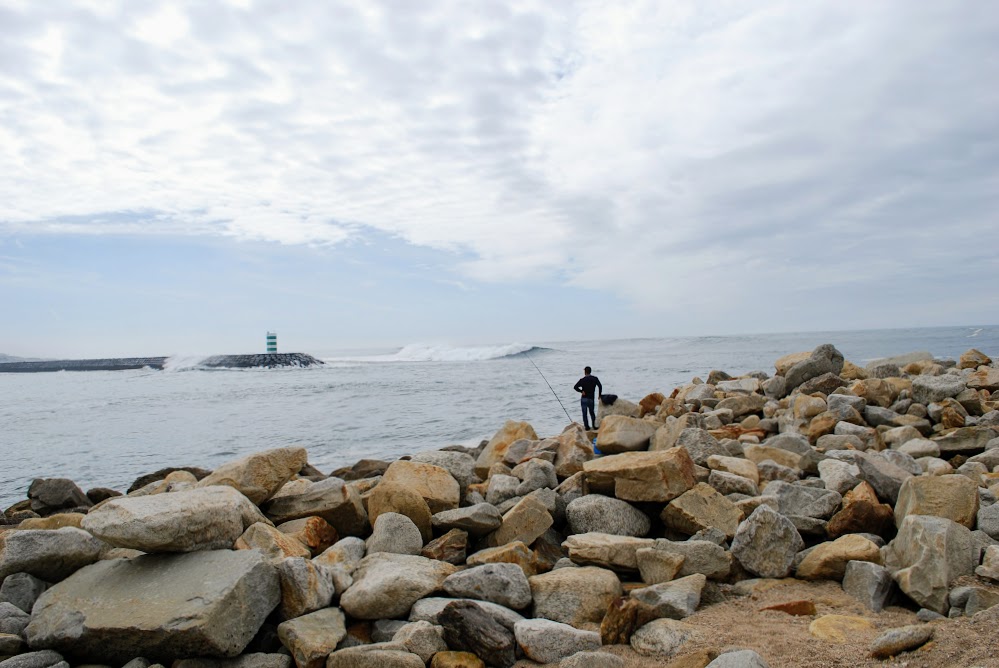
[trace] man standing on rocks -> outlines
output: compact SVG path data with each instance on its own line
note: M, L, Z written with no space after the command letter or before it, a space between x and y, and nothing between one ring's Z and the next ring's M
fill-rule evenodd
M591 375L591 368L588 366L584 368L584 376L574 385L574 390L581 393L581 404L584 428L590 430L590 421L596 428L595 407L595 396L602 394L602 386L599 380L596 376Z

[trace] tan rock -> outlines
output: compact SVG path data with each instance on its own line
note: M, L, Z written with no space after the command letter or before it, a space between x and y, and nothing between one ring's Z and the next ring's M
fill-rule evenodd
M568 550L570 559L577 564L592 565L619 570L638 570L636 551L642 548L653 548L656 540L594 532L569 536L562 546Z
M308 517L284 523L276 527L279 531L297 540L309 548L314 555L320 554L339 540L336 529L320 517Z
M953 474L938 476L919 476L906 479L901 487L895 509L895 525L899 527L907 515L932 515L949 519L974 530L979 506L979 497L977 484L964 475Z
M885 380L891 391L891 401L895 401L903 391L909 392L911 395L912 389L912 380L907 378L890 377Z
M688 452L683 448L672 448L667 450L652 452L634 452L608 456L588 462L583 466L589 490L594 493L611 493L618 499L636 502L641 501L664 502L671 500L695 486L694 464Z
M734 536L739 524L744 518L744 514L734 503L723 496L708 484L700 483L694 487L671 501L661 513L661 518L668 528L691 535L699 531L714 527L722 531L730 539Z
M717 455L710 455L707 459L707 465L709 469L741 476L759 484L759 471L756 463L747 459Z
M648 414L655 414L660 405L666 400L666 396L659 392L654 392L643 397L639 402L639 417L643 417Z
M564 430L557 439L558 443L554 463L556 474L561 480L583 471L583 465L594 458L592 443L580 425L572 425Z
M802 352L792 353L781 357L775 361L775 367L777 375L784 376L791 367L798 363L806 360L810 358L812 351L806 351Z
M427 503L432 514L457 508L460 500L460 486L456 479L444 468L426 463L400 460L392 463L383 475L382 484L389 483L399 484L420 494Z
M449 651L435 653L430 664L430 668L485 668L484 662L474 654L469 652Z
M830 542L822 543L812 550L799 565L796 572L796 577L807 580L822 579L842 580L845 572L847 561L866 561L880 565L882 561L880 551L877 545L864 537L856 534L848 534Z
M860 380L866 379L868 376L867 372L863 369L855 364L847 360L844 364L843 368L839 375L842 378L849 381Z
M783 466L798 469L804 469L805 467L802 457L795 453L780 448L764 445L751 444L744 447L744 456L748 460L758 464L766 460L771 460Z
M653 548L639 548L635 553L641 578L644 583L651 585L673 580L684 564L685 558L683 554L667 552Z
M810 442L814 445L820 437L828 434L832 434L837 424L843 420L838 412L828 411L819 414L812 418L808 425L806 434Z
M826 400L818 396L798 394L794 396L793 405L793 413L796 418L808 420L826 411L827 407Z
M686 413L672 419L666 418L666 422L656 431L650 441L649 450L656 451L666 450L675 447L679 438L681 433L686 429L691 428L700 428L702 423L700 414L694 413Z
M538 573L538 567L536 555L527 545L519 541L514 541L497 547L482 549L469 556L466 562L469 567L493 563L511 563L520 566L526 576L530 577Z
M894 401L891 385L883 379L875 378L869 378L864 380L860 380L855 382L849 386L850 391L857 396L864 398L869 405L874 405L886 408Z
M235 541L234 549L241 550L257 549L264 553L267 558L274 561L279 561L288 557L311 557L312 553L309 548L295 538L278 530L275 527L259 522L252 525Z
M760 608L760 611L776 611L785 613L794 616L812 616L818 613L815 604L812 600L795 600L771 605Z
M538 440L538 436L532 426L526 422L511 421L506 422L502 428L494 435L476 461L475 472L481 478L486 478L490 467L495 463L502 461L510 445L514 442L521 439Z
M880 502L872 486L866 482L862 482L853 489L847 492L843 499L842 509L831 518L826 529L829 537L835 539L846 534L857 533L870 533L878 535L885 535L893 524L893 511L891 506Z
M382 482L369 492L367 498L368 515L372 523L383 513L392 512L404 515L412 520L420 531L422 539L425 543L432 539L432 514L428 503L419 492L402 484L389 482Z
M539 498L532 495L527 495L503 516L503 524L495 531L487 537L487 544L493 547L517 541L529 545L551 527L554 522L548 510Z
M41 518L29 518L22 521L18 526L18 530L56 530L65 527L81 528L81 522L86 515L79 513L60 513Z
M984 389L994 393L999 389L999 368L987 367L971 374L966 381L969 388L977 390Z
M288 447L254 453L222 465L198 483L199 488L215 485L225 485L233 487L242 493L255 504L259 505L273 496L277 491L307 464L307 453L304 448Z
M457 565L463 565L466 561L466 554L468 543L468 532L458 529L452 529L445 534L427 543L420 552L421 556L446 562Z
M586 623L600 623L612 601L623 594L619 579L612 571L594 567L563 568L529 578L534 605L532 616L572 625L581 629Z
M980 366L992 364L992 359L987 355L976 349L972 348L961 355L959 361L959 369L976 369Z
M707 650L699 650L690 654L686 654L669 662L662 668L705 668L718 657L718 652L714 650L709 649Z
M874 630L875 626L871 621L861 617L833 614L821 616L812 622L809 627L810 634L819 639L837 643L855 642L857 634L865 634Z
M758 394L751 394L747 395L740 395L730 396L718 402L715 408L717 410L731 410L736 419L749 414L758 412L762 410L766 402L766 398Z
M612 415L602 419L597 439L597 449L604 454L614 454L648 449L650 440L659 427L661 423L619 415Z

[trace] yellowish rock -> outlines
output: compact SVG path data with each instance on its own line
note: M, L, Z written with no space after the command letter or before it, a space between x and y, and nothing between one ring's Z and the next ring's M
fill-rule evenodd
M685 448L677 447L655 452L631 452L603 457L584 463L584 471L590 491L594 493L611 493L618 499L635 502L647 501L654 502L664 502L672 500L696 485L693 461Z
M842 580L845 572L846 566L849 561L864 561L881 564L882 560L880 551L877 545L868 539L856 534L847 534L833 541L820 544L808 554L798 567L795 574L798 578L807 580L824 579Z
M757 464L765 460L772 460L783 466L799 469L804 469L802 458L799 454L771 446L751 444L744 447L744 455L746 459Z
M958 474L947 475L910 477L902 484L894 511L896 526L900 526L905 517L909 515L931 515L950 519L969 528L974 529L979 506L978 485L966 476Z
M811 355L811 351L806 351L802 352L792 353L781 357L775 361L775 367L777 375L784 376L791 367L800 362L809 359Z
M503 523L499 528L487 537L487 544L494 547L517 541L530 545L550 528L554 521L544 504L536 496L527 495L503 516Z
M987 355L976 349L972 348L967 351L960 356L959 364L959 368L964 369L976 369L980 366L992 364L992 359Z
M597 532L571 535L562 545L568 550L569 558L577 564L592 565L619 570L639 570L636 551L642 548L652 548L655 544L655 540L628 536L621 536Z
M430 664L430 668L485 668L484 662L474 654L469 652L449 651L444 651L435 653Z
M493 436L477 459L474 472L481 478L486 478L490 467L494 464L501 461L512 443L520 439L538 440L538 436L532 426L526 422L519 422L510 420Z
M839 375L842 378L849 381L866 379L868 376L867 372L863 369L855 364L847 360L844 364L843 368Z
M307 462L307 451L299 446L274 449L252 454L224 464L198 483L200 487L216 485L226 485L235 488L255 504L259 505L270 498L288 481L304 467Z
M810 419L826 411L827 407L826 401L820 397L816 396L798 394L794 396L793 411L795 417L801 419Z
M309 558L313 555L308 547L295 538L278 530L277 528L261 522L257 522L251 525L235 542L234 549L241 550L258 549L268 558L275 561L279 561L287 557L304 557Z
M707 459L707 465L709 469L733 474L752 480L755 484L759 484L759 471L756 463L747 459L717 455L710 455Z
M725 533L729 539L733 538L738 527L744 516L743 512L731 501L707 484L700 483L670 502L662 512L661 517L666 526L674 530L690 535L714 527Z
M460 485L448 471L441 467L426 463L400 460L392 463L384 473L382 483L393 483L409 488L422 496L427 503L432 514L457 508L460 500Z
M492 548L486 548L478 551L468 557L466 563L470 567L493 563L510 563L518 565L524 572L526 576L530 577L537 574L538 566L536 554L526 545L520 541L515 541Z
M861 617L831 614L820 617L812 622L809 627L810 634L819 639L837 643L855 642L857 634L865 634L874 631L875 627L873 623L867 619Z
M85 515L81 513L61 513L42 518L31 518L24 520L18 525L18 529L23 530L55 530L67 527L81 528L81 523Z

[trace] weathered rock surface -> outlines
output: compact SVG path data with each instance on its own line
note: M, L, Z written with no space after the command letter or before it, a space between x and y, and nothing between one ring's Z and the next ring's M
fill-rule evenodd
M658 428L657 423L631 417L616 415L611 415L602 420L598 434L596 445L600 452L607 454L614 454L648 449L650 440Z
M495 620L474 603L467 601L456 601L447 605L438 617L438 622L444 629L444 638L449 648L461 651L468 651L483 659L486 665L498 668L508 668L515 663L515 637L512 631Z
M386 552L399 554L419 555L423 547L423 540L419 529L410 518L401 513L383 513L374 521L372 534L366 541L367 553Z
M695 486L694 463L684 448L672 448L662 451L625 453L595 459L584 464L584 472L591 491L598 493L612 493L616 498L627 501L639 502L643 501L664 502L669 501Z
M649 539L594 532L570 535L562 545L568 550L570 560L578 564L592 565L619 570L638 570L637 549L654 547L655 543L654 539Z
M622 594L621 583L612 571L594 567L565 568L529 578L534 603L532 616L548 619L578 627L589 622L600 622L611 602Z
M843 590L861 602L869 609L875 612L880 612L888 601L894 586L894 582L888 569L878 564L865 561L853 561L846 564L842 584Z
M491 546L498 546L517 541L530 545L550 528L554 522L549 510L537 496L528 495L503 515L501 526L488 536L488 541Z
M343 612L338 608L326 608L282 623L277 628L278 636L283 644L291 653L298 668L321 668L325 665L326 659L336 648L338 643L346 636L345 618Z
M251 525L234 543L234 549L245 550L254 549L259 550L270 559L279 560L289 557L311 557L312 553L309 548L296 539L263 522L258 522Z
M699 605L702 592L707 581L706 577L701 574L695 574L671 581L631 591L630 596L653 609L659 616L674 619L682 619L694 613Z
M276 565L280 580L281 598L279 608L282 618L293 619L314 611L328 607L336 594L335 582L327 567L302 557L290 557L280 561Z
M396 632L392 639L393 643L401 644L409 651L417 655L426 663L430 662L433 656L437 653L448 649L443 637L444 633L443 627L431 624L424 621L419 621L406 624Z
M733 560L733 555L717 543L705 540L670 541L665 539L656 539L655 544L655 549L665 553L683 556L683 561L677 574L680 578L695 574L701 574L710 579L723 580L729 576Z
M49 582L62 580L80 568L94 562L99 558L103 544L88 532L70 527L52 531L40 530L9 531L0 533L0 580L14 573L27 573Z
M934 630L931 625L912 625L888 630L880 635L871 644L871 656L878 659L887 659L906 651L914 650L927 642L932 638Z
M406 616L415 602L440 589L445 579L457 570L452 564L410 555L400 555L382 552L367 556L362 560L353 574L354 584L341 595L340 605L347 614L358 619L378 619Z
M340 536L364 536L370 529L367 515L356 489L337 478L330 478L317 482L303 485L293 493L284 494L284 488L261 508L275 524L313 516L319 516L335 528Z
M305 448L298 448L281 448L254 453L222 465L198 483L200 487L223 485L233 487L258 506L269 498L307 464L307 454Z
M693 626L671 619L657 619L642 626L631 636L630 643L632 648L638 653L644 656L653 656L667 658L677 655L685 643L695 635L695 630Z
M94 504L87 496L72 480L59 478L41 479L43 478L34 479L28 489L31 510L43 516L58 512L65 509L88 508Z
M506 563L495 563L475 567L452 574L443 581L443 588L449 595L459 598L470 598L488 601L514 609L523 609L531 603L531 590L527 577L518 565Z
M102 561L86 567L42 594L35 606L32 621L26 630L29 646L88 656L92 660L123 663L137 656L166 660L179 656L234 657L244 649L281 598L276 569L260 554L253 551L203 551L176 555L148 555L129 560ZM142 592L141 602L136 604L136 592Z
M514 626L514 633L518 644L528 658L539 663L553 663L582 651L592 651L601 648L600 636L597 632L580 630L569 625L544 619L533 619L519 622Z
M626 536L645 536L651 528L651 521L647 515L625 501L597 494L589 494L572 500L566 507L565 511L571 532L575 534L596 532Z
M894 513L895 521L899 526L907 515L931 515L948 518L969 528L974 528L979 508L978 486L967 477L957 474L938 476L920 476L907 479L901 486Z
M734 504L708 484L700 483L671 501L661 513L661 517L665 525L673 530L692 535L700 531L713 527L722 531L728 538L732 538L744 516L742 511Z
M502 460L509 446L517 440L526 439L533 441L538 440L538 436L532 426L526 422L507 421L504 425L491 439L481 453L476 461L475 472L478 476L485 479L492 465Z
M796 553L804 547L804 542L791 521L766 505L759 505L746 520L741 523L732 541L732 554L746 570L759 576L774 578L786 577L791 571Z
M881 554L877 545L862 536L854 534L849 534L830 542L822 543L809 552L796 569L796 577L803 579L825 579L842 580L847 564L851 562L865 561L879 564L881 560Z
M433 534L433 521L429 506L422 496L415 491L397 483L389 483L382 481L367 495L367 512L370 522L374 523L381 514L388 513L396 513L407 516L419 529L423 542L431 541ZM457 512L467 509L457 509L446 513Z
M49 586L46 582L27 573L15 573L4 578L0 587L0 602L10 603L25 612L30 614L32 608L37 599Z
M431 514L457 508L460 500L460 485L447 469L431 464L401 460L392 463L383 475L383 482L399 484L416 492L422 496L429 506Z

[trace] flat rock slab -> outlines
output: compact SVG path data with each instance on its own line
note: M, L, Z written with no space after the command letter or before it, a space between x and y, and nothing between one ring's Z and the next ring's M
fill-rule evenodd
M873 642L871 648L871 654L874 658L887 659L905 651L909 651L920 647L933 637L933 627L928 625L911 625L888 630L877 637Z
M15 573L27 573L49 582L63 579L82 567L97 561L103 544L88 532L76 528L66 527L55 531L43 530L22 530L0 533L0 580Z
M579 630L569 625L543 619L533 619L519 622L514 629L517 642L528 658L539 663L553 663L581 651L590 651L599 649L601 645L600 634L592 631Z
M29 646L85 656L88 660L122 664L138 655L163 662L182 657L233 657L241 653L281 598L276 569L257 551L207 551L178 555L148 555L129 560L102 561L85 568L45 592L35 605L33 618L26 630Z

